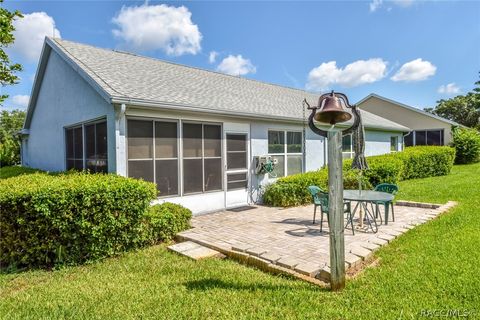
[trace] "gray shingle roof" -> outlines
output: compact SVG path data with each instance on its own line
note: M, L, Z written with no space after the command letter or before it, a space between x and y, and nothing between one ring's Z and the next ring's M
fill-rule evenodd
M57 51L72 61L98 85L113 101L122 99L147 103L189 106L199 110L212 110L223 113L231 113L297 120L303 120L302 101L305 97L313 105L317 104L318 95L301 90L261 82L257 81L172 63L124 52L104 49L59 39L48 38L47 42ZM409 131L409 129L396 123L367 112L363 111L364 125L368 127L401 131Z

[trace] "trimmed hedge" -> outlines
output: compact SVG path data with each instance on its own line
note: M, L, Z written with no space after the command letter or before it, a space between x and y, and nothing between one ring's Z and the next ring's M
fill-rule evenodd
M455 157L455 150L450 147L443 147L423 146L421 147L410 147L405 149L405 151L383 155L367 157L369 166L369 170L365 170L362 179L362 186L366 189L370 189L374 186L381 183L397 183L401 180L434 176L449 174ZM281 178L266 187L263 197L264 203L268 205L285 207L302 205L311 203L311 197L306 187L312 185L316 185L327 191L328 183L328 173L327 169L321 169L316 171L299 174ZM358 185L360 177L358 171L351 169L352 159L346 159L343 166L344 172L344 189L358 189Z
M145 214L145 233L147 237L147 241L153 244L162 241L167 241L172 240L177 233L190 228L190 220L192 216L192 212L188 209L180 205L166 202L168 203L158 204L150 207Z
M77 173L69 173L54 176L42 173L37 173L0 180L0 205L2 212L0 216L0 265L12 267L51 267L64 264L74 264L97 260L143 245L145 240L144 230L144 214L157 193L154 184L138 180L112 175Z
M328 169L321 169L316 171L293 175L281 178L280 178L274 183L267 186L263 195L263 202L268 205L283 207L295 206L310 203L311 201L311 196L307 188L309 185L315 185L327 191L328 181ZM354 170L344 171L344 189L354 189L358 188L359 178L360 178ZM364 186L370 187L369 181L364 178L362 180Z

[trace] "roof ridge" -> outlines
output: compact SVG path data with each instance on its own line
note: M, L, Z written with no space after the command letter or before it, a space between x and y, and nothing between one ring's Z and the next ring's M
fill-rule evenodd
M206 69L194 66L187 65L162 59L152 57L131 52L121 50L106 48L99 47L89 44L82 43L63 39L53 38L48 37L58 43L63 41L90 47L95 49L100 50L133 56L167 64L178 66L190 69L193 69L216 74L223 76L250 81L251 81L265 85L287 89L299 91L306 94L315 95L319 95L319 93L312 92L302 89L287 86L259 80L238 76L226 74L218 71ZM67 52L67 50L62 46Z

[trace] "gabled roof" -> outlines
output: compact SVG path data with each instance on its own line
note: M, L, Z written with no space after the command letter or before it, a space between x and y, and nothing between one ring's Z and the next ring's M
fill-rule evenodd
M373 97L382 100L396 105L404 108L430 117L450 124L456 126L464 126L453 121L436 115L414 107L401 103L374 93L371 93L366 97L361 100L356 104L360 106L363 102L364 102Z
M110 103L122 103L133 105L205 112L237 116L275 120L304 121L302 101L305 97L312 105L317 105L318 95L300 90L186 66L125 52L105 49L54 38L46 38L32 93L25 128L28 128L35 105L50 51L52 50L58 54L94 88L100 95ZM408 132L409 128L362 110L365 127L375 129Z

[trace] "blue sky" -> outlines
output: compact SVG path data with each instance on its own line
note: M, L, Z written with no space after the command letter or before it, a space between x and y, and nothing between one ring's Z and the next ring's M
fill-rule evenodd
M355 102L373 92L416 107L434 106L437 100L468 92L477 80L480 69L480 2L399 0L395 1L305 2L232 2L83 1L6 1L3 5L10 9L19 9L26 17L16 22L17 43L8 50L13 60L24 65L20 84L0 89L10 96L3 108L24 107L30 94L38 58L41 38L54 32L62 38L102 47L121 49L179 63L232 74L286 86L320 92L332 89L345 93Z

